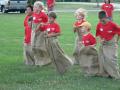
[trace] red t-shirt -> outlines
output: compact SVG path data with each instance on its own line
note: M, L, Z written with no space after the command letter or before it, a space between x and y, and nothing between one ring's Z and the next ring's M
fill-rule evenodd
M48 7L51 7L49 6L55 2L55 0L47 0L47 3Z
M110 21L106 24L105 25L100 22L97 24L96 31L96 36L99 36L104 39L108 41L112 39L116 33L117 34L120 35L120 27L119 27L114 23L111 21Z
M84 20L80 21L76 21L73 25L73 27L78 27L84 22L86 21ZM76 30L73 31L76 32Z
M94 36L90 33L86 34L88 35L83 35L82 40L82 42L85 46L94 45L96 44L96 40Z
M47 23L48 21L48 16L43 12L38 13L40 14L33 13L33 23L37 24L40 23ZM44 25L43 27L42 25L40 28L41 31L44 31L45 29Z
M47 29L48 33L57 33L61 32L60 27L56 22L55 23L49 24L46 26L46 31Z
M84 20L80 21L76 21L73 26L78 27L79 26L84 22L86 21Z
M113 5L111 4L103 4L101 8L104 12L105 11L108 17L112 17L112 12L114 9Z
M27 15L24 20L25 35L24 42L28 44L31 42L31 31L32 31L29 25L28 24L28 19L31 17Z

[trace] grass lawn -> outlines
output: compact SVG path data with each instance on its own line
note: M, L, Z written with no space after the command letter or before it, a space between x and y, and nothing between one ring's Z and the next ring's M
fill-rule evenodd
M97 5L98 4L94 5L85 5L81 3L82 4L78 3L80 4L68 4L64 3L66 4L56 4L55 7L56 10L64 10L62 9L67 10L75 10L79 8L77 7L81 7L84 8L88 10L97 10L101 8L95 8ZM62 7L62 8L61 9L61 7Z
M23 26L23 22L25 15L23 14L0 14L0 63L0 90L120 90L120 80L116 80L112 79L97 77L84 77L80 71L80 67L76 65L72 67L69 71L62 76L61 76L57 73L56 72L54 66L52 65L41 67L32 66L28 66L24 65L23 58L23 49L22 51L23 41L24 31ZM75 36L72 30L72 25L75 20L73 14L74 13L59 13L58 20L56 20L60 23L62 31L62 35L59 38L61 46L69 56L72 56L72 54L74 47L74 42ZM88 21L92 24L92 33L95 34L95 27L98 21L96 12L90 12L87 17ZM114 21L120 24L120 13L116 12L114 16ZM119 61L120 59L120 48L119 50Z

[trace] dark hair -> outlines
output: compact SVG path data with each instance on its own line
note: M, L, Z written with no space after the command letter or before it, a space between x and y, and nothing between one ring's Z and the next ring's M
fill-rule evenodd
M33 10L33 6L31 5L27 5L26 9L27 8L30 8L32 12Z
M48 16L53 18L56 19L57 17L56 13L55 12L52 12L48 13Z
M107 16L105 11L100 11L98 14L99 19L106 18Z
M112 1L108 0L109 5L111 2ZM106 0L103 1L106 3Z

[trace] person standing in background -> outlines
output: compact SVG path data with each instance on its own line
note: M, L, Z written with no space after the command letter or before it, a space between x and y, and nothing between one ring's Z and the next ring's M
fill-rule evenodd
M46 2L48 11L49 12L54 10L55 3L55 0L47 0L47 4Z
M113 20L113 14L114 6L111 4L111 0L104 0L104 4L101 6L101 10L105 11L109 20Z

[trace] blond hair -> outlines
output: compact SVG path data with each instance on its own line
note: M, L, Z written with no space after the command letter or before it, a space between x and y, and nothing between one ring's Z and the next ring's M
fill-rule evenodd
M39 8L40 7L44 8L44 6L43 2L39 1L36 1L34 4L35 7Z
M80 8L76 10L74 14L76 16L82 14L84 17L85 18L87 14L87 11L85 9L81 8Z

